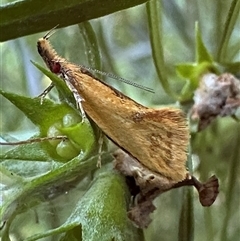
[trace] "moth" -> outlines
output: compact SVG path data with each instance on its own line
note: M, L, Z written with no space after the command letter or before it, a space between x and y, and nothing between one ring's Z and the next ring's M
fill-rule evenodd
M154 198L160 194L173 188L184 186L193 186L198 190L200 203L204 206L209 206L213 204L219 192L219 186L218 179L214 175L208 179L206 183L201 183L186 170L187 153L187 149L190 136L187 121L185 115L180 109L167 107L156 109L146 107L138 103L124 94L95 77L85 67L74 64L59 56L53 48L48 40L51 34L51 29L44 37L38 40L37 45L38 51L49 69L63 79L74 95L84 120L86 112L88 117L92 119L105 134L105 135L125 152L114 154L115 160L114 167L124 175L134 179L139 191L137 204L129 213L129 217L137 224L141 227L146 227L149 223L148 213L154 210L152 202ZM44 97L53 86L52 83L43 94Z
M88 117L92 119L108 138L118 146L150 170L175 182L179 182L185 179L188 173L185 166L187 158L187 148L189 140L189 131L185 115L180 109L167 107L156 109L146 107L138 103L124 94L95 77L84 67L71 63L58 55L49 42L50 32L42 38L38 40L37 45L38 51L48 68L54 73L61 77L72 91L75 97L84 118L86 112Z

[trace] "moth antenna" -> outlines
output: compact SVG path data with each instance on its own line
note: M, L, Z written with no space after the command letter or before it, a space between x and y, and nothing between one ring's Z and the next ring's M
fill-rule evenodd
M16 145L29 144L38 142L42 142L52 140L66 140L68 139L67 136L55 136L51 137L43 137L31 139L26 140L22 141L12 142L0 142L0 145L6 146L9 145Z
M136 83L136 82L131 81L115 75L111 73L107 73L94 68L87 67L82 65L79 66L83 68L84 68L90 71L92 71L105 76L109 77L113 79L118 80L122 82L133 86L149 92L154 93L155 93L153 89Z
M44 39L48 40L56 31L55 32L56 28L60 25L58 23L57 25L47 32L43 38Z

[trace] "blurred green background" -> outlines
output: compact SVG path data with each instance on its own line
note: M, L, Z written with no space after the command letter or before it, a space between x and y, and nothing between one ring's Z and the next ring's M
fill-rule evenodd
M212 207L206 208L202 207L198 201L197 193L194 192L194 238L188 240L203 241L238 241L240 236L240 185L239 170L240 156L240 123L229 117L217 119L206 129L200 133L192 133L191 143L193 155L194 173L202 182L215 173L220 181L220 194ZM101 62L96 64L98 68L154 89L155 95L127 85L115 80L107 79L107 82L138 102L146 106L157 107L163 105L172 104L176 101L173 96L169 96L162 87L157 74L153 59L153 54L155 50L151 48L150 35L155 30L149 28L149 18L147 14L146 5L142 4L138 6L124 10L100 18L89 20L97 37L98 47ZM175 94L179 94L185 83L176 73L175 66L180 63L195 62L195 22L198 21L204 44L216 62L225 62L231 63L240 61L240 20L239 16L234 25L226 52L220 61L218 50L231 4L240 5L239 1L221 0L210 1L166 0L160 2L159 11L162 23L158 23L162 30L162 46L164 54L165 68L170 88ZM45 77L31 64L30 59L43 64L41 57L37 54L36 43L46 32L42 32L18 38L0 43L0 89L27 96L36 97L51 82ZM179 220L182 202L182 189L171 191L160 196L155 203L157 208L153 215L153 221L145 232L146 241L165 240L163 241L182 240L178 238ZM88 50L85 45L79 26L75 25L59 29L51 38L51 42L60 55L74 63L78 63L91 67L93 62L89 61ZM29 137L37 128L15 107L2 97L0 97L0 133L25 136ZM19 228L18 224L24 221L24 215L14 222L13 237L17 233L24 237L31 222L25 220L26 225ZM52 219L60 219L59 207L53 205L48 212L42 213L38 218L45 218L54 212ZM12 1L0 1L2 5ZM58 16L63 19L69 16ZM44 26L49 29L55 26ZM32 221L35 215L32 210ZM189 105L184 106L188 109Z

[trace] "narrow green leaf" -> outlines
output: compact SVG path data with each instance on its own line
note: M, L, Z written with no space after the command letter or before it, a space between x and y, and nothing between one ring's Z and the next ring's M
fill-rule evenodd
M60 27L64 27L109 14L144 3L147 0L130 0L132 1L124 0L115 1L109 0L100 0L102 1L95 0L91 1L87 0L68 0L64 1L58 0L53 1L45 0L22 0L0 6L0 14L1 18L0 25L0 41L4 41L15 38L39 32L46 31L59 24Z
M236 191L235 190L239 191L239 186L237 181L239 176L239 171L240 167L239 163L240 157L240 151L239 147L240 139L240 125L238 125L236 131L237 134L238 132L237 138L235 144L234 152L231 153L231 157L229 161L228 186L227 184L226 199L225 204L227 208L224 217L221 230L221 239L219 240L223 241L228 240L229 235L229 231L228 227L230 226L231 220L231 216L234 212L239 211L238 207L234 208L234 202L235 204L234 196Z
M91 22L84 22L80 24L77 25L79 26L79 30L83 38L85 47L84 49L86 50L85 52L87 56L89 66L96 69L101 70L101 60L99 48L96 35L90 23Z
M212 63L213 63L213 61L212 57L205 46L203 42L201 34L199 28L198 22L197 21L195 26L196 42L196 59L197 63L207 62Z
M182 11L182 10L179 3L175 1L163 1L162 4L163 4L164 16L166 13L167 19L167 21L171 21L171 25L172 24L174 29L173 32L175 32L176 30L177 35L183 40L184 44L188 46L189 49L191 49L193 44L191 35L189 29L190 24L188 18L187 19L184 11ZM189 13L190 15L194 13L196 7L195 3L191 2L186 4L192 9L192 13Z
M180 217L179 221L178 240L179 241L193 241L194 239L194 208L193 204L194 200L193 195L193 188L191 187L184 187L183 194L183 199ZM191 154L192 154L191 147L189 147L189 154L187 164L189 172L192 173L193 169L192 163L192 159Z
M193 241L194 239L194 224L193 205L193 191L191 187L184 187L183 194L183 202L180 216L179 223L178 237L178 241Z
M152 50L152 54L155 66L158 76L160 82L164 90L169 96L174 97L174 94L170 88L167 76L165 63L162 39L163 32L162 29L162 18L161 13L162 11L161 2L157 0L152 0L148 2L147 2L146 6L147 8L147 12L149 28L149 33L151 44Z
M226 61L226 57L227 49L230 38L233 31L236 27L236 23L238 18L239 18L240 6L240 0L232 0L231 6L229 10L227 18L224 25L224 30L222 34L221 40L218 48L217 55L217 61L221 63L221 62Z

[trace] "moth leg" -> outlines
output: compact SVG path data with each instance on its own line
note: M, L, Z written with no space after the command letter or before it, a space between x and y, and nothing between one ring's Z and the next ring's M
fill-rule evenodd
M203 207L204 206L211 206L216 199L219 192L219 183L217 177L214 175L207 180L207 182L203 183L202 183L195 178L194 176L190 175L188 175L186 179L181 182L177 183L173 186L173 188L177 188L183 186L194 186L197 190L199 194L199 200Z
M81 113L82 119L82 123L86 117L85 111L84 110L82 106L82 101L84 101L84 100L79 94L75 88L69 90L73 91L72 92L77 103L77 105Z
M86 117L85 111L84 110L82 106L82 101L85 101L78 92L75 88L71 83L67 75L64 75L64 80L66 84L70 90L73 94L76 101L78 107L81 113L82 118L82 122L84 122L84 120Z
M102 131L100 129L100 135L98 141L99 146L98 153L97 167L99 167L100 169L101 165L101 154L104 140L104 136Z
M47 94L51 91L54 86L54 84L52 81L51 84L39 95L38 96L40 99L41 106L43 102L43 101Z

